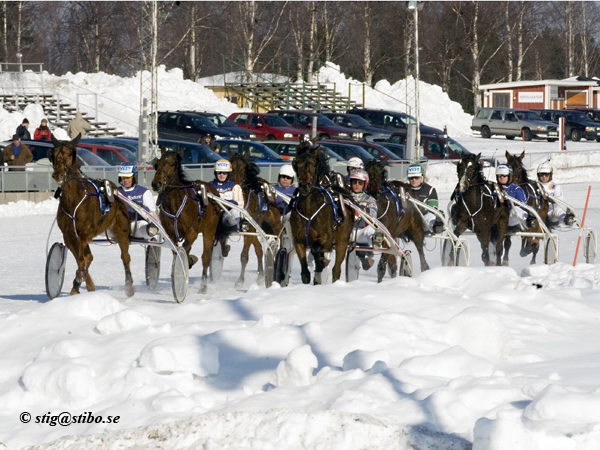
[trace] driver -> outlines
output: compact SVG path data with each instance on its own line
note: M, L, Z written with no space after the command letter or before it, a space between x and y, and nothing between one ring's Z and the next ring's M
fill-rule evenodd
M362 160L357 157L353 157L348 160L347 167L347 175L346 180L348 184L348 185L351 189L350 182L350 176L351 172L357 169L363 169L364 171L364 164Z
M120 165L118 173L118 178L120 186L119 189L127 198L143 207L147 211L154 214L156 213L156 205L154 197L148 189L138 184L138 169L136 164L131 162L125 162ZM127 205L131 222L132 236L137 238L148 239L155 235L158 230L151 225L149 231L149 224L144 218L134 211L132 207Z
M349 180L351 185L353 201L358 207L373 217L377 219L377 204L376 200L365 192L368 184L369 177L366 171L362 169L353 169L349 175ZM383 233L375 229L363 219L358 216L355 222L352 235L353 241L360 245L371 246L375 248L380 248L383 240ZM374 263L372 251L356 251L361 263L364 271L371 268Z
M513 182L512 170L506 165L499 165L496 169L496 178L498 183L509 197L513 198L523 203L527 203L525 194L522 188ZM515 207L509 202L508 206L510 211L508 224L509 228L518 226L522 229L526 229L525 222L528 215L527 212L518 206ZM499 196L500 202L504 202L504 196Z
M293 184L295 173L292 165L288 164L281 166L278 178L278 183L273 186L276 191L285 195L291 198L295 193L297 189ZM284 215L290 212L290 208L281 197L277 196L276 199L277 207L279 210L283 219Z
M553 168L547 163L543 163L538 167L537 174L538 179L545 192L549 197L553 197L561 200L563 199L563 195L561 186L552 181L553 175ZM548 222L550 226L555 227L562 221L568 226L572 225L574 218L574 214L571 212L565 213L563 209L558 205L550 201L548 216Z
M244 203L243 193L241 188L238 184L231 180L231 163L225 159L220 159L215 163L214 170L214 174L215 178L209 183L216 188L221 198L235 205L243 207ZM222 213L222 231L226 233L231 233L239 230L240 212L234 209Z
M436 189L424 181L423 172L422 167L418 164L411 164L408 169L407 177L412 190L413 195L415 199L437 210L439 205L437 192ZM420 211L423 217L423 226L424 230L430 233L440 234L443 230L443 222L440 221L435 214L427 210L419 208Z

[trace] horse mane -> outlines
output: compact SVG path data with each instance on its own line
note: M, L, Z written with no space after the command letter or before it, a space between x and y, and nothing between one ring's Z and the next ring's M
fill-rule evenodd
M463 157L462 161L469 161L473 163L476 167L476 184L485 184L487 181L484 176L483 171L483 162L479 159L479 155L470 154Z
M256 190L260 189L262 185L260 177L259 178L260 173L260 169L256 163L257 162L246 160L247 165L245 177L245 182L249 185L252 190Z
M177 175L181 183L185 185L191 185L193 182L187 178L187 176L184 171L182 162L183 160L181 155L177 152L169 150L169 151L165 152L165 155L169 156L173 155L176 159L176 167Z

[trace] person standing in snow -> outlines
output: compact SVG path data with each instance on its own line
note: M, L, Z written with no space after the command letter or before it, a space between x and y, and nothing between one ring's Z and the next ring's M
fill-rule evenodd
M50 141L52 132L51 131L47 125L47 123L48 123L46 119L42 119L41 122L40 126L35 130L34 135L34 139L37 140L45 140Z
M4 148L3 153L5 163L9 166L24 166L28 163L33 162L33 155L30 149L26 144L22 144L19 136L15 134L12 139L12 143L8 145ZM14 170L25 170L22 168L18 169L11 169Z
M86 137L86 132L92 129L92 127L89 122L84 119L81 112L77 112L75 117L69 124L67 129L70 139L75 139L80 133L82 138Z

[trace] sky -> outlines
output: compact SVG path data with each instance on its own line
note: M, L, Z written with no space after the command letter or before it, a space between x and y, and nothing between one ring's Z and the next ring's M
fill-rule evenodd
M68 293L75 270L73 255L68 255L63 293L53 301L46 297L44 279L47 246L63 239L54 222L58 202L53 199L41 203L21 202L0 206L0 264L3 268L0 303L0 449L94 449L139 448L260 450L264 449L535 450L595 450L600 448L600 294L600 270L597 264L584 264L580 248L576 267L572 265L579 231L563 228L559 234L559 263L529 266L529 258L520 258L515 237L509 267L483 267L476 238L467 235L472 257L468 268L440 267L439 242L428 238L426 256L432 269L422 274L417 265L414 278L399 277L377 284L375 269L361 273L359 281L314 286L301 284L298 261L293 262L291 286L266 288L256 277L256 260L252 254L243 288L233 288L240 269L241 242L235 238L220 281L199 294L201 267L191 269L188 296L181 305L174 302L170 284L171 252L163 249L158 289L152 293L144 283L144 248L130 247L135 295L128 299L123 292L124 275L116 247L94 244L90 272L98 289L69 297ZM589 185L593 196L585 221L592 229L600 222L597 142L570 143L568 152L557 153L557 144L474 138L467 133L471 118L448 112L436 117L458 122L456 138L472 151L502 159L505 152L526 152L525 162L531 169L549 158L567 200L581 218ZM75 81L104 96L116 91L126 105L139 103L136 81L99 74L75 74L55 82L66 92ZM226 113L231 106L213 98L209 92L178 78L175 70L164 83L169 108L193 108L192 102ZM427 175L440 194L441 209L445 209L457 180L453 164L430 165ZM438 110L454 111L457 106L439 101L431 113L426 102L422 116L435 118ZM22 118L0 112L0 132L9 120L18 121ZM122 123L135 123L135 117L122 111ZM57 425L68 413L76 423ZM199 244L191 252L200 255Z

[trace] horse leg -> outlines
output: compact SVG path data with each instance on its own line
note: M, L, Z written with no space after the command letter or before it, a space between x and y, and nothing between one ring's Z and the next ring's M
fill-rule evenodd
M510 236L505 236L504 239L504 254L501 265L505 266L509 266L509 251L512 244ZM502 250L502 242L499 241L497 244L497 248L499 248L501 252Z
M303 284L309 284L311 276L309 271L308 266L306 255L306 248L303 244L295 243L295 250L301 265L301 275Z
M467 228L467 221L457 219L457 224L453 232L457 239ZM454 248L452 248L449 255L449 259L448 266L454 266L454 258L455 260ZM484 255L488 254L486 255L489 262L489 249L484 249L482 252L482 259L485 265Z
M95 285L89 273L89 268L93 260L93 258L89 244L84 247L84 258L86 266L86 278L85 280L86 284L86 288L88 292L92 292L96 290Z
M380 258L377 268L378 283L380 283L383 279L385 275L386 267L388 263L388 261L387 254L383 253Z
M76 275L73 281L73 286L70 292L71 295L80 294L80 287L82 283L86 278L85 261L80 251L80 244L79 240L75 237L69 234L63 233L67 247L71 252L76 260L78 268L76 271Z
M210 265L211 254L211 250L213 245L216 233L216 225L211 227L206 227L202 230L203 238L203 250L201 258L202 260L202 274L201 283L199 291L201 294L205 294L207 291L208 272Z
M253 243L258 263L257 278L257 283L261 284L264 280L263 255L264 256L262 245L259 239L255 236L253 239Z
M336 239L336 243L335 261L334 266L332 270L332 282L335 282L340 279L341 275L341 267L344 262L346 255L345 249L347 249L349 241L344 239L343 243ZM336 249L340 249L339 251Z
M489 249L491 238L491 229L486 229L480 231L477 235L478 240L480 241L480 245L482 249L482 260L485 266L496 265L490 261Z
M430 269L430 268L425 258L424 249L424 232L421 226L418 224L412 227L410 231L413 237L413 241L417 250L419 255L421 272L423 272Z
M252 236L244 236L244 243L242 251L240 256L241 266L241 271L238 279L235 284L235 288L242 288L244 284L245 280L245 272L247 264L249 260L249 250L252 243Z
M324 252L320 251L313 251L312 252L315 263L315 267L313 283L315 285L320 285L322 281L321 276L323 271L325 267L324 261L325 255L324 257Z
M131 259L129 253L130 238L129 233L129 223L128 219L125 219L121 227L113 227L113 232L121 251L121 257L125 271L125 292L128 298L129 297L133 296L135 292L133 286L133 280L130 268L130 263Z

